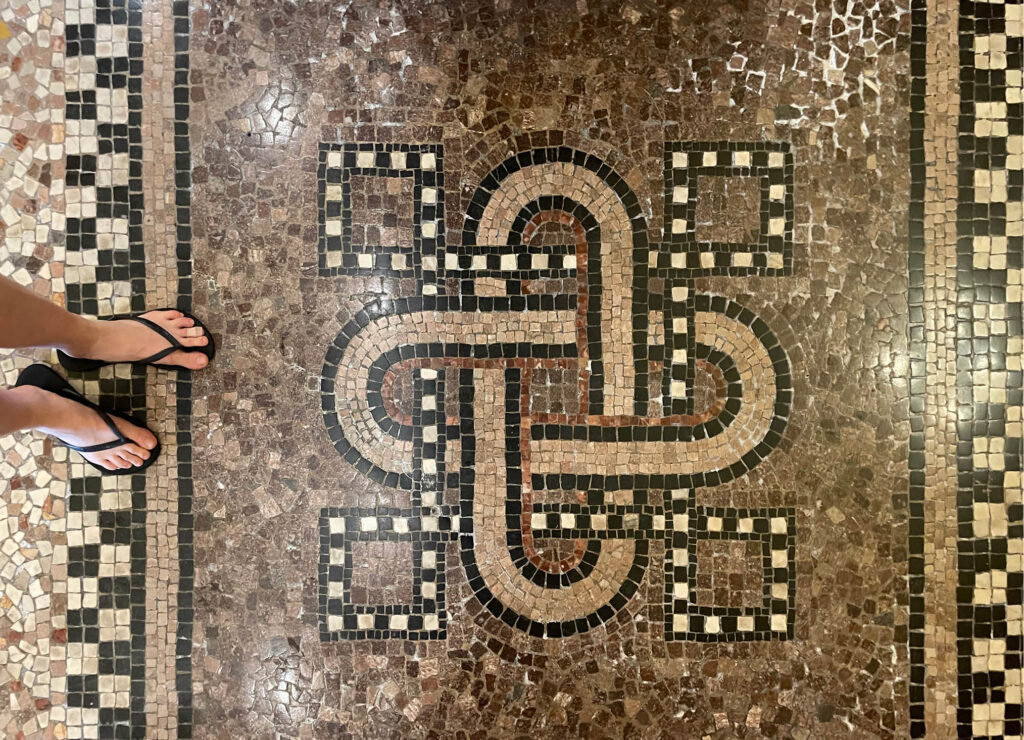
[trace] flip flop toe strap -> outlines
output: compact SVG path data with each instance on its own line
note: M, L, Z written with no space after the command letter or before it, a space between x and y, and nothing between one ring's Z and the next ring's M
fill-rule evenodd
M135 361L141 364L152 364L164 358L175 351L192 351L183 345L169 332L161 326L152 321L141 316L134 317L128 317L132 320L142 324L158 334L169 342L170 346L147 357L141 360Z
M71 449L83 453L91 453L104 451L114 449L122 446L129 442L129 440L113 440L109 442L88 446L76 446L65 443L66 446Z

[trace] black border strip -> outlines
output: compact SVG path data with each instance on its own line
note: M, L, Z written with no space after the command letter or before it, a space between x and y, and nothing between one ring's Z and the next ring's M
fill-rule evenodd
M127 130L129 149L129 226L130 261L132 265L131 302L133 312L143 310L146 302L146 248L142 229L145 210L141 164L144 160L142 133L144 54L142 38L142 4L129 3L126 15L129 65L139 62L139 74L128 77L128 95L129 117ZM148 560L147 548L148 496L146 475L132 475L132 480L131 589L131 669L129 726L134 737L144 734L147 726L145 673L147 645L146 603L147 599L146 576ZM132 403L142 419L147 419L147 372L144 367L132 366L131 370L133 390ZM120 14L112 6L111 19L116 25ZM101 3L95 5L97 22L102 18ZM107 726L107 719L101 710L100 723Z
M927 0L911 0L911 34L910 149L911 183L909 213L908 278L908 342L910 394L909 403L910 437L909 443L908 554L909 618L908 630L910 738L923 738L926 734L925 711L925 562L924 557L925 523L925 422L927 349L925 334L924 294L925 276L925 204L926 170L924 144L927 68Z
M191 373L179 372L176 380L178 471L178 564L179 572L175 661L175 690L177 694L177 722L179 739L193 737L192 644L194 615L193 602L194 576L193 525L192 434L192 390ZM192 188L189 125L190 16L188 0L174 0L173 11L175 60L174 67L175 222L176 228L176 254L178 274L177 307L190 312L192 304L191 192Z

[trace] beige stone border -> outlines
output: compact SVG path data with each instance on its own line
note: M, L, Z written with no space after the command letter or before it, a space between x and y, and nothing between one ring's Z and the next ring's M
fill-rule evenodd
M147 478L146 561L146 734L152 738L177 738L178 696L175 689L179 562L178 551L178 492L176 404L176 372L149 369L147 382L148 420L163 444L163 454ZM142 129L144 205L143 237L146 248L147 307L173 306L177 303L178 279L176 259L174 110L173 87L175 68L172 3L146 3L143 7L142 29L143 45L143 92Z
M954 738L956 734L957 678L956 611L957 563L956 358L955 325L957 245L957 119L959 103L958 3L953 0L929 0L927 11L927 69L924 135L926 169L925 210L925 325L927 352L927 390L925 414L925 644L926 666L925 721L929 738Z

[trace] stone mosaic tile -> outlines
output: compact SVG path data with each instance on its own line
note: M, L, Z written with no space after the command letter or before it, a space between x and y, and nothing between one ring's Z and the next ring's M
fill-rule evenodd
M66 279L69 310L100 318L129 314L146 307L145 250L143 241L142 132L141 10L128 4L70 0L65 4L66 37L67 197ZM138 577L145 573L147 499L146 476L108 479L87 471L82 463L75 462L69 484L68 613L67 737L91 738L136 732L144 728L144 681L146 667L145 584ZM85 375L81 380L87 394L146 419L146 372L122 365Z
M154 430L178 443L163 445L169 456L148 475L116 480L99 477L61 446L33 435L4 441L6 500L4 571L7 615L12 621L4 642L10 704L1 717L10 737L59 737L168 736L186 732L191 720L187 665L178 661L179 637L188 635L190 588L179 598L178 546L188 518L183 496L189 471L187 423L179 426L177 412L187 407L189 379L147 380L146 372L120 366L70 379L83 392L124 410L149 411ZM26 82L10 76L3 103L15 134L11 145L26 154L5 171L6 246L30 245L32 235L48 242L22 254L5 252L0 263L9 275L79 312L100 317L122 314L152 304L175 305L189 277L187 200L178 210L179 173L188 179L187 140L174 124L186 125L188 111L176 110L175 75L187 66L187 56L175 54L174 33L185 39L187 6L181 3L146 15L135 4L72 1L59 8L34 4L11 8L10 29L27 29L8 40L16 59L11 68L26 75ZM24 354L3 359L3 372L9 383L32 356ZM167 105L152 97L144 114L143 84L164 93ZM169 701L163 680L147 685L162 667L167 684L182 692ZM34 150L24 143L27 136L52 138L53 144ZM35 165L27 155L36 150L60 163ZM11 189L21 187L35 197L27 202ZM181 606L185 620L167 620ZM174 146L184 146L185 161L178 160ZM28 231L28 216L36 217L40 225ZM168 561L175 564L173 579L165 575ZM31 41L45 48L46 54L32 51ZM7 215L21 208L20 223ZM53 360L48 353L35 353L36 359Z
M1022 433L1020 408L1022 400L1021 365L1021 262L1024 249L1024 157L1024 114L1021 72L1024 67L1024 4L1012 3L965 3L960 14L959 206L957 210L957 355L963 358L963 376L957 409L958 539L957 645L958 663L958 732L980 739L1024 735L1024 706L1021 669L1024 658L1024 511L1021 493Z
M62 731L66 633L67 509L68 452L39 434L24 433L0 438L0 580L0 731L5 737L49 738ZM0 7L0 274L58 302L64 302L64 129L64 30L60 2L14 2ZM11 385L22 368L50 353L0 351L0 378Z
M889 737L910 732L906 504L892 497L907 486L906 331L910 8L898 4L846 11L782 4L769 22L760 9L712 6L561 9L449 4L390 14L373 7L280 9L236 3L192 12L195 303L209 313L225 343L224 363L196 380L196 527L196 625L193 667L197 732L450 736L488 726L492 735ZM269 676L289 665L306 666L293 712L258 688L253 703L231 675ZM434 182L421 182L424 152L434 155Z
M105 317L164 304L196 310L219 340L217 365L194 378L120 368L72 380L87 393L145 413L165 443L165 460L126 484L92 475L61 447L32 434L1 441L0 649L5 657L0 724L11 737L425 736L1014 737L1021 735L1020 301L1021 297L1021 27L1020 2L726 3L524 6L508 3L289 5L252 0L197 5L68 0L65 8L35 1L0 9L3 101L0 111L0 271L82 313ZM7 380L32 359L25 353L0 358Z
M64 231L64 201L63 160L65 132L63 97L65 86L64 63L64 25L60 17L60 7L51 2L12 2L0 11L6 30L1 51L0 80L0 233L0 273L59 300L63 298L63 245L54 235Z
M444 245L443 176L443 157L439 146L326 145L321 147L318 177L320 216L320 268L323 275L376 272L398 276L410 276L434 284L438 270L438 247Z

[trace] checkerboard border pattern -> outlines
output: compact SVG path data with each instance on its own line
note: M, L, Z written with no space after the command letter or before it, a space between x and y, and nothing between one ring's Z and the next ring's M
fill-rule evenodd
M666 142L664 158L664 189L665 217L662 244L652 247L649 264L652 274L680 279L717 275L790 275L792 268L792 247L794 223L793 156L787 142L742 142L728 141L706 142ZM704 241L698 240L696 215L700 178L711 177L756 178L760 183L760 225L758 241L750 244Z
M415 465L410 480L412 507L408 509L329 507L322 509L320 517L319 616L321 640L398 638L403 639L444 639L446 635L445 580L446 547L458 532L459 508L441 504L447 482L445 470L445 446L448 430L444 409L445 385L444 374L432 368L418 368L414 374L413 440ZM355 604L351 598L353 566L352 543L394 541L412 543L412 562L407 564L413 575L413 599L408 604Z
M353 509L329 507L322 510L320 520L321 557L320 566L321 594L321 639L327 641L343 639L444 639L446 635L445 584L445 553L452 517L451 513L439 516L412 509ZM352 543L371 541L412 542L413 559L407 565L413 574L414 594L411 604L354 604L350 598L353 570Z
M318 196L319 272L321 276L348 275L381 275L402 278L415 277L424 293L437 293L438 254L443 252L445 238L443 148L440 144L321 143L318 158ZM357 249L352 244L351 178L358 175L387 178L412 178L414 183L413 224L414 233L412 244L393 246L369 245Z
M1024 736L1024 705L1021 694L1024 563L1024 516L1021 499L1024 387L1022 380L1022 261L1024 246L1022 143L1024 139L1021 74L1024 62L1024 7L1020 0L977 2L966 0L960 4L960 86L957 278L957 354L967 369L958 380L958 588L957 593L958 735L983 740Z
M666 639L717 642L788 639L793 637L795 613L796 570L795 555L795 511L787 508L746 509L696 506L694 489L666 490L665 501L666 520L669 524L665 559ZM696 547L701 540L754 541L762 545L763 603L756 607L700 606L695 601L698 574L709 565L700 561Z
M142 177L142 7L126 0L70 0L67 5L66 54L71 83L66 90L68 211L66 280L69 311L104 317L144 310L146 289ZM146 731L145 697L146 645L146 508L145 475L130 476L125 489L121 480L88 473L70 480L68 509L78 532L69 531L67 725L68 737L144 736ZM105 368L77 378L92 398L98 396L103 404L145 420L146 370Z

